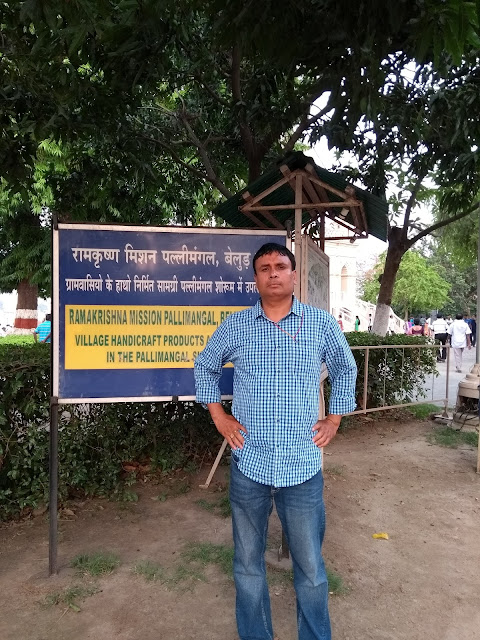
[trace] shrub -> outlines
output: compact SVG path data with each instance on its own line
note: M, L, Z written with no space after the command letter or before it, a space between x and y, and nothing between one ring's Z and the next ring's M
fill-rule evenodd
M410 402L426 395L424 391L427 378L436 372L436 363L437 349L417 349L403 348L404 346L429 344L428 338L398 334L384 337L365 332L345 333L348 342L351 347L388 345L398 345L398 348L369 350L368 371L367 408L372 408ZM356 389L358 406L362 407L364 391L363 386L365 367L365 357L366 351L362 349L354 349L353 353L358 369L358 373Z
M146 403L63 405L59 408L59 493L61 501L73 494L97 494L121 496L124 484L134 482L135 465L125 463L141 462L148 471L168 471L215 455L222 440L212 424L207 411L194 403ZM27 343L13 343L0 340L0 520L16 515L39 504L48 502L48 471L50 376L50 350L48 345ZM362 345L399 344L400 349L371 351L369 361L368 407L409 401L417 393L421 393L426 377L435 371L435 350L411 351L400 348L404 344L424 344L425 338L402 336L382 338L372 334L358 332L345 335L351 346ZM353 350L359 371L357 383L357 401L361 407L365 351ZM385 401L382 375L385 371Z
M168 471L217 454L222 438L213 427L207 411L194 403L146 403L63 405L59 406L59 495L64 501L69 495L84 494L122 495L123 483L132 481L131 466L124 463L141 461L146 472ZM50 379L50 351L48 346L39 344L18 345L1 343L0 348L0 519L11 517L48 500L48 471Z

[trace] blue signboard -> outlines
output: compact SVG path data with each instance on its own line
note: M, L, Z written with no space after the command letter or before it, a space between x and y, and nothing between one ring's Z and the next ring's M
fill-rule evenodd
M286 232L210 228L152 227L70 224L60 224L54 231L54 284L53 299L54 321L54 394L61 402L139 401L195 398L193 362L219 324L231 313L254 304L258 297L253 275L252 258L259 247L268 241L286 245ZM230 396L232 392L233 369L227 365L221 380L222 395Z

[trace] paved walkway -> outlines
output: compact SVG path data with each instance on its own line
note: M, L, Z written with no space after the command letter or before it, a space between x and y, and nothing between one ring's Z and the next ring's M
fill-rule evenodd
M465 349L463 353L462 373L456 373L454 359L453 350L451 350L449 368L448 401L448 407L453 408L456 403L458 387L459 382L465 378L466 373L470 372L476 360L476 349L472 348L471 350ZM432 401L432 399L444 398L446 391L447 366L446 363L437 363L437 369L440 376L430 379L427 383L426 389L427 393L426 402ZM437 401L433 403L443 407L443 403Z

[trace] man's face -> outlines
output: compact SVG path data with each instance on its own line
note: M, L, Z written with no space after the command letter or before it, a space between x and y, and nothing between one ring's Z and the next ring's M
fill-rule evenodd
M262 298L286 298L292 296L296 282L296 272L292 270L292 266L289 258L280 254L275 252L258 258L255 264L255 268L256 272L254 276L257 288Z

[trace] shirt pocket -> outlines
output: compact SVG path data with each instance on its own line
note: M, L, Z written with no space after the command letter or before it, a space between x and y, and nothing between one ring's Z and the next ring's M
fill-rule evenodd
M272 344L271 348L264 341L248 340L237 345L232 359L234 366L239 372L255 377L259 376L263 372L267 371L273 366L275 349Z
M304 340L297 340L290 347L288 356L293 372L298 376L304 378L315 379L319 377L321 365L321 355L318 343Z

